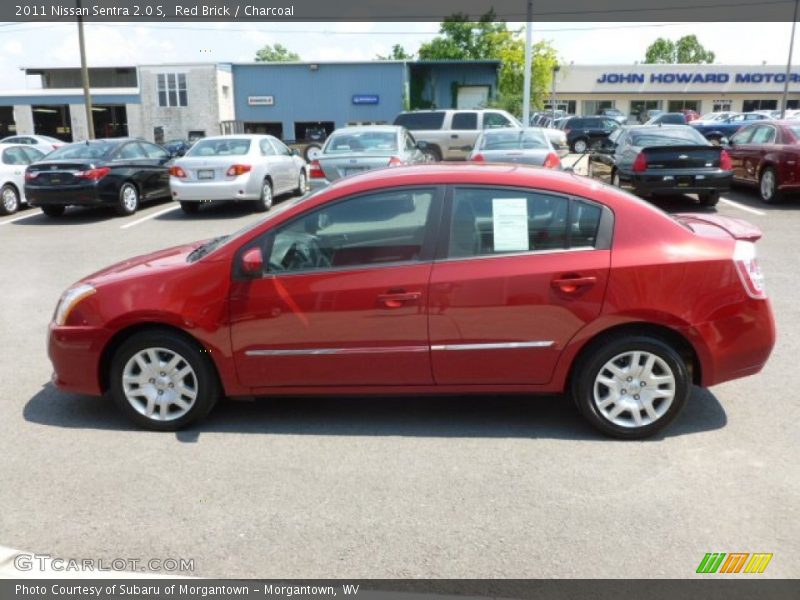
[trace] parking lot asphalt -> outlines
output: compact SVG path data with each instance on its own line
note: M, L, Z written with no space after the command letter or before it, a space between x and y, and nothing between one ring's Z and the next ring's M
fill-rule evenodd
M706 552L767 552L775 554L763 577L796 577L800 571L800 461L798 455L800 323L798 292L800 198L773 207L761 204L753 191L733 190L713 212L749 220L765 232L758 248L777 322L778 343L763 373L706 390L696 388L687 408L663 435L644 442L615 441L596 434L565 397L263 399L252 403L222 402L205 422L179 433L158 433L134 429L107 400L60 392L52 387L45 346L46 328L61 292L75 280L113 262L168 246L227 233L262 217L238 206L220 206L188 217L172 202L148 205L132 217L120 218L105 210L71 210L61 219L50 219L32 209L0 219L0 285L4 298L0 319L0 457L0 545L66 558L186 558L195 560L193 575L213 577L361 577L382 578L691 577ZM657 203L669 211L705 211L684 198Z

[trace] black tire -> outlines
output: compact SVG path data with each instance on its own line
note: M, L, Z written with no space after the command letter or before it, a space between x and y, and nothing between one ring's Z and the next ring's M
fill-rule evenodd
M426 162L441 162L443 157L440 149L436 146L432 145L428 145L422 152L426 158Z
M61 205L45 205L40 208L44 214L49 217L59 217L63 215L65 211L65 206Z
M579 138L574 140L570 145L570 150L574 153L582 154L589 150L589 144L588 139L583 138ZM580 149L582 144L583 148Z
M303 152L303 158L307 161L305 162L310 162L311 160L309 156L309 154L312 149L316 149L321 150L321 145L316 143L311 143L306 146Z
M10 215L16 213L20 206L20 196L18 190L13 185L7 184L0 189L0 215Z
M269 211L273 204L274 196L271 180L265 179L262 186L261 198L253 202L254 211L259 212L265 212Z
M208 355L200 352L196 344L178 333L162 330L153 330L134 334L119 347L112 358L109 376L109 393L121 411L138 426L159 431L175 431L207 416L222 394L216 371ZM174 419L170 411L180 413L184 408L167 401L166 418L160 419L155 412L162 413L158 399L154 400L154 417L149 417L146 413L147 407L140 404L138 410L133 403L148 403L142 396L134 396L134 400L129 400L123 387L123 376L127 364L138 354L149 349L160 349L154 355L160 360L170 357L169 351L181 358L173 370L183 371L188 366L193 371L183 379L193 385L196 395L192 404L187 397L178 395L182 401L191 404L184 414L176 414ZM159 377L159 372L144 385L151 385L154 392L157 386L166 387L170 370L165 368L163 372L167 377ZM171 389L159 389L158 394L172 400L176 394L174 385ZM139 368L143 376L147 376L143 369Z
M183 212L187 214L196 214L200 209L200 203L198 202L180 201L180 206Z
M296 195L302 195L306 193L308 186L307 177L304 167L300 172L298 180L298 187L294 191Z
M717 205L719 201L720 197L720 192L718 191L711 192L700 194L698 196L701 206L708 207L713 207Z
M783 201L783 196L779 188L780 183L776 172L773 167L765 167L761 172L759 178L759 196L762 201L768 204L775 204ZM772 185L766 185L769 179L771 179Z
M120 188L117 203L115 208L118 215L123 216L128 216L135 213L139 206L139 191L133 183L129 182L124 182Z
M591 424L606 435L622 439L640 439L648 437L663 429L677 416L685 405L691 392L691 382L686 364L675 349L660 339L645 335L624 335L604 339L592 344L582 355L575 367L571 383L571 393L580 411ZM665 404L666 399L651 399L650 405L656 417L649 417L644 406L647 392L655 388L663 392L661 386L670 384L651 382L649 388L639 385L649 379L646 375L640 379L644 365L637 371L634 366L630 376L616 377L607 367L611 363L624 374L626 354L634 352L646 353L659 358L651 370L656 372L655 377L671 375L674 381L672 402ZM613 396L612 388L597 380L602 374L605 380L616 381L620 386L629 385L632 389L618 389L619 404L612 401L613 408L630 405L615 416L621 421L625 420L624 415L629 415L631 423L615 423L601 411L605 408L597 406ZM634 422L634 411L638 411L642 424L637 426ZM607 397L596 399L595 386L599 395L607 393ZM631 365L632 356L628 356L627 366ZM619 361L612 363L616 356Z

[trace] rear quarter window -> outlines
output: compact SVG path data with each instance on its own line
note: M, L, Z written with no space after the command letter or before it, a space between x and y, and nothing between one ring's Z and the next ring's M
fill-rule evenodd
M402 126L409 130L430 130L441 129L444 119L444 112L437 111L435 112L403 113L397 116L394 121L394 125Z

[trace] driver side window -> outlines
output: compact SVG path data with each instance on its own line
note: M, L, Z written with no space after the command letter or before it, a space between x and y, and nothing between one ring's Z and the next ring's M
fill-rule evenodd
M393 190L354 197L312 211L282 227L276 231L270 254L268 271L273 274L311 271L321 269L369 266L421 260L421 254L435 192L434 188L414 188Z

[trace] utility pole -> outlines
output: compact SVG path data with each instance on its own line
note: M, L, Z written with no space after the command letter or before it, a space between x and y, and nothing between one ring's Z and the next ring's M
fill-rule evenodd
M531 96L530 92L531 82L532 54L532 16L533 0L528 0L527 5L525 55L524 78L523 103L523 113L522 118L524 127L530 126L530 110Z
M798 13L798 4L800 4L800 0L795 0L790 42L784 86L781 107L781 113L780 115L781 119L785 118L788 94L789 83L790 77L795 31Z
M88 139L95 139L90 90L89 74L86 59L83 20L81 13L81 0L76 0L76 5L78 9L78 31L81 67L84 101L87 124L87 135Z
M552 71L552 93L551 100L552 112L552 116L553 126L555 126L556 104L556 76L560 69L559 65L554 65Z

